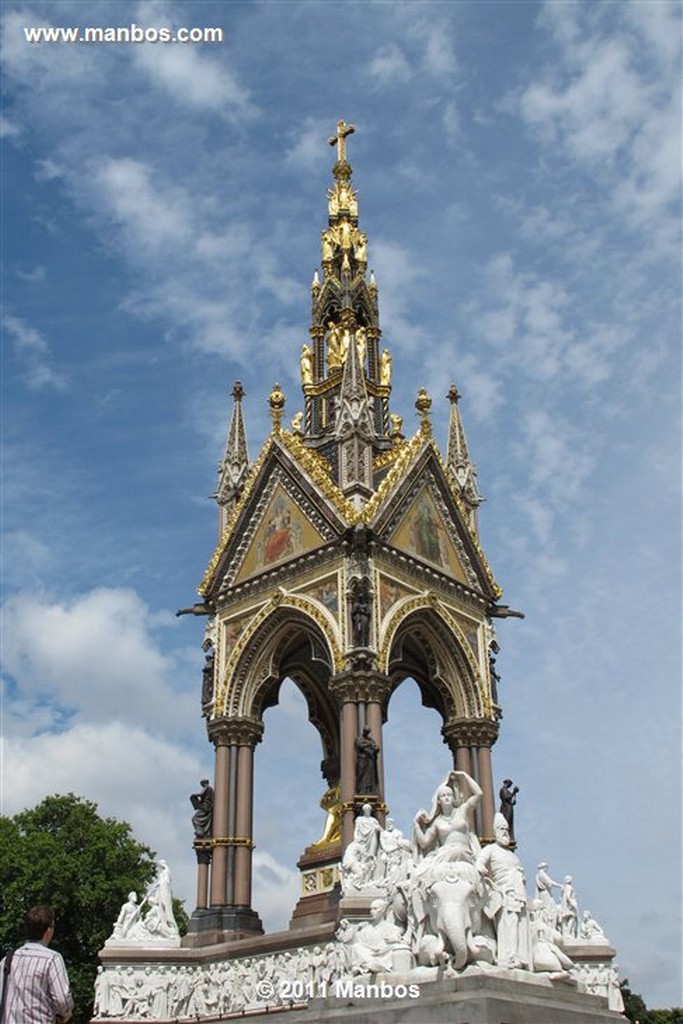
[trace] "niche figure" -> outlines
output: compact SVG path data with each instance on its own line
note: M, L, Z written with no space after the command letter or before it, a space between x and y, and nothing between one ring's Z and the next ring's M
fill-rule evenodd
M355 647L367 647L369 642L371 611L369 585L367 579L357 580L353 592L351 612L353 643Z
M379 747L372 738L370 734L370 729L367 727L362 730L362 734L355 739L356 766L356 779L355 790L356 794L372 794L377 793L378 781L377 761L379 752Z
M215 660L215 651L210 647L205 657L205 663L202 672L202 695L201 697L202 707L205 708L211 703L213 696L214 666Z

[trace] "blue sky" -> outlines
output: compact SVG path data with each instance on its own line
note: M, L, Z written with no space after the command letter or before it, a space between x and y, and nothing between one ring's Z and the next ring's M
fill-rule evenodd
M250 453L255 457L268 432L267 394L277 379L287 395L289 415L300 407L298 353L307 336L310 280L317 265L333 154L325 143L339 117L357 125L349 150L379 293L383 340L395 355L392 407L415 430L414 398L420 384L434 396L434 431L445 444L448 384L457 381L472 456L479 468L482 543L507 601L527 616L499 624L503 732L493 752L496 779L509 775L521 786L516 829L530 880L541 858L555 877L572 874L582 908L589 908L617 947L620 970L652 1006L680 1004L680 213L679 7L671 3L484 3L7 3L4 12L3 189L4 813L12 813L52 792L76 791L125 819L173 865L179 894L192 906L194 874L188 795L213 764L199 711L202 622L173 614L190 603L216 540L215 469L225 440L233 380L243 380ZM266 736L256 755L257 874L254 904L271 928L285 923L296 898L295 859L321 829L319 751L302 702L291 685L266 717ZM438 722L407 681L392 702L386 740L389 804L405 832L447 765ZM223 26L224 43L212 45L30 45L24 26L126 26Z

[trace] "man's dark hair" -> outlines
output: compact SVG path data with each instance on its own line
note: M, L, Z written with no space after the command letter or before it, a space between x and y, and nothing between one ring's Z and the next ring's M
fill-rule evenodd
M49 906L43 905L39 905L30 909L27 913L24 920L24 929L26 937L29 941L38 942L42 940L48 928L54 927L54 912Z

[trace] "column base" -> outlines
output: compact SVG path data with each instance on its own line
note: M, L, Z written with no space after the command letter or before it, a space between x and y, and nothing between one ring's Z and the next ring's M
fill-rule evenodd
M248 906L224 906L195 910L190 918L187 933L182 940L182 946L186 948L194 948L234 941L265 933L258 913Z

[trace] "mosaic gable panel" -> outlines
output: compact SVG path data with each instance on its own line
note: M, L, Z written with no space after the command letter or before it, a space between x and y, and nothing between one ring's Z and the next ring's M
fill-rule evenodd
M430 563L448 573L461 582L467 584L468 578L441 514L428 488L424 486L420 491L390 538L391 543L410 554Z
M246 553L234 582L238 582L257 575L266 569L280 564L317 547L324 543L324 539L282 485L278 485L275 489Z

